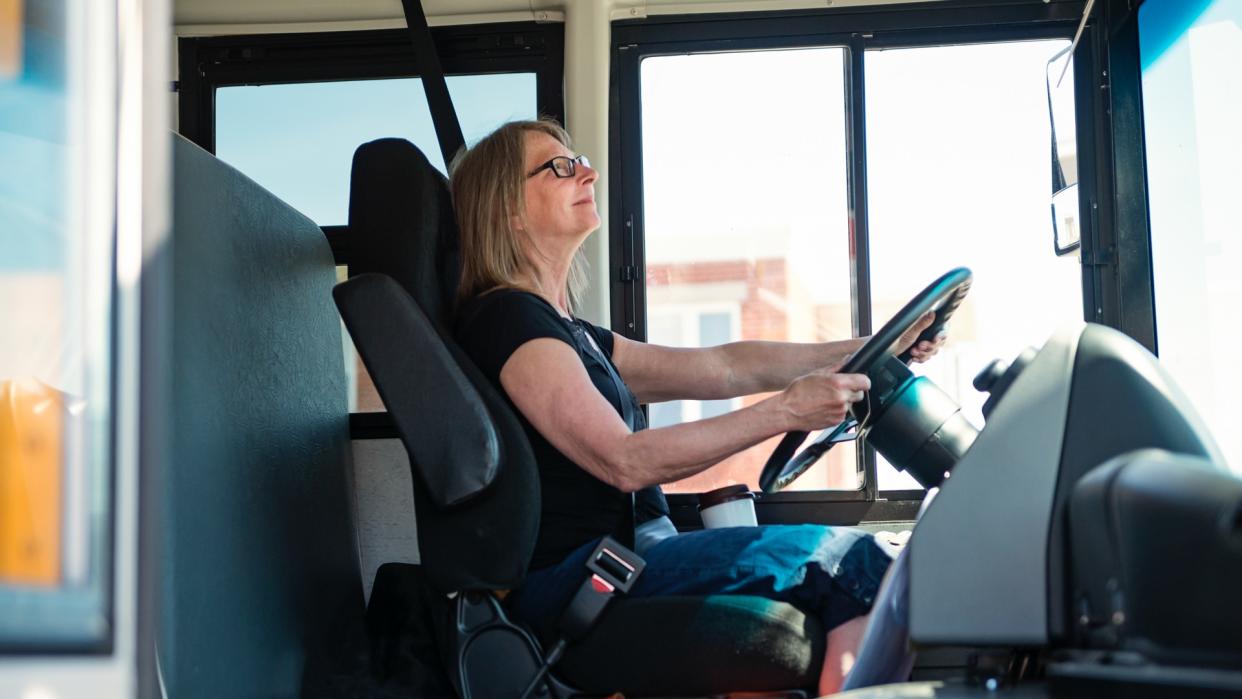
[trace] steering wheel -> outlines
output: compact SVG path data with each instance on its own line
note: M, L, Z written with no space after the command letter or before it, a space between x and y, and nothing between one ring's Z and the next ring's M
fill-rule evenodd
M873 379L872 394L877 393L876 372L888 362L897 361L904 366L910 362L910 348L897 355L895 351L902 336L909 330L929 311L936 312L932 324L921 333L911 347L925 340L932 340L941 332L970 289L973 275L969 269L962 267L950 271L929 285L902 308L838 369L840 373L868 374ZM866 400L852 406L846 420L832 430L824 430L817 439L800 452L793 453L807 439L808 433L803 431L789 432L770 456L761 473L759 484L764 493L777 492L786 487L818 461L835 443L852 439L846 433L859 424L860 413L868 411L881 414L886 406L883 402L892 392L881 392L879 405ZM864 427L857 436L866 436Z

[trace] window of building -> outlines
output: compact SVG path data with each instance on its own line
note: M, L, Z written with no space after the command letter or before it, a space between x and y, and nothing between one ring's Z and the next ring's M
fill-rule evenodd
M649 341L658 344L681 347L706 347L726 344L739 338L740 332L740 321L737 304L713 306L688 306L664 305L649 318ZM726 413L740 405L738 398L700 401L675 401L650 405L649 425L653 427L667 426L691 420L705 419Z

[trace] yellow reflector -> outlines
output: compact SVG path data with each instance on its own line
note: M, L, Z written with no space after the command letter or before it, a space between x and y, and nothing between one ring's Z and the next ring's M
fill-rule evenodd
M0 581L19 584L54 586L60 582L61 564L62 474L63 470L65 397L61 392L36 380L0 381Z
M0 80L15 78L21 71L22 49L22 0L0 0Z

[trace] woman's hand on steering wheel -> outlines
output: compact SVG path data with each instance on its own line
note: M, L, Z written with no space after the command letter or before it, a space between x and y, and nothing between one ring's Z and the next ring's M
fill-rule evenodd
M811 431L828 428L844 421L850 406L864 397L864 392L870 389L871 381L866 375L836 373L833 367L812 372L802 376L792 382L780 395L780 405L790 420L788 430Z
M932 340L915 343L921 333L933 323L936 315L934 311L928 311L902 335L896 348L896 353L899 354L909 349L911 361L919 363L925 362L937 353L944 343L946 338L946 333L942 331Z
M871 384L858 381L861 375L871 374L893 358L905 362L914 358L897 348L904 347L922 361L933 355L944 341L938 335L963 301L971 286L972 274L968 268L956 268L943 275L920 292L856 350L839 368L842 372L839 377L854 376L857 383L847 388L855 392L843 397L849 399L862 398L857 392L869 390ZM846 414L834 406L832 410L790 431L773 451L760 474L759 485L765 493L778 492L804 473L836 443L844 432L855 425L851 422L842 422L838 429L825 431L810 445L798 451L811 429L826 426ZM885 399L882 395L868 401L866 418L874 411L883 412ZM858 436L863 438L870 427L858 427ZM792 383L786 391L792 399L795 387Z

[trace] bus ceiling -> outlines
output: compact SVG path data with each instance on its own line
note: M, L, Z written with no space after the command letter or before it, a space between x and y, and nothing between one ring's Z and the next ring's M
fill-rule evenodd
M703 0L425 0L423 7L431 25L463 24L504 21L566 21L571 14L593 14L612 20L637 18L652 15L819 9L831 7L851 7L908 4L907 0ZM281 25L311 23L366 23L367 28L403 26L401 3L397 0L326 0L310 3L299 0L266 0L255 2L244 0L173 0L174 22L178 27L207 26Z

